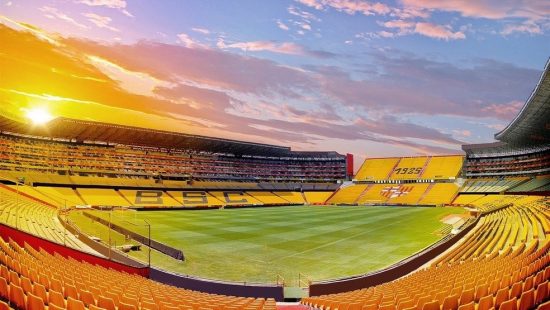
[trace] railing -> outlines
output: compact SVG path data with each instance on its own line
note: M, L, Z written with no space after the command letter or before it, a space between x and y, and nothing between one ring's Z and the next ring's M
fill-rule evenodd
M302 273L299 273L298 276L298 286L301 288L309 288L310 284L311 286L311 281L309 277L306 275Z
M277 274L276 281L277 286L283 286L284 288L285 282L284 276L283 278L280 274Z

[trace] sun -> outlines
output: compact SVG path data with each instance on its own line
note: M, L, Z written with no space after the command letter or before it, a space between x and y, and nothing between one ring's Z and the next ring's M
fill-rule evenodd
M47 123L50 121L54 118L46 108L42 107L35 107L35 108L28 109L26 113L26 117L33 123L37 125L42 125Z

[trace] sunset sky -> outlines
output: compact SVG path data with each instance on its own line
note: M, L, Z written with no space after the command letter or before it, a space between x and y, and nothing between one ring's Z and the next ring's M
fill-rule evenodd
M240 1L63 0L45 1L0 0L0 110L3 115L22 120L29 109L42 106L54 115L289 146L296 150L330 150L355 154L359 163L365 157L460 153L460 144L487 142L514 117L534 88L550 54L550 2L546 0L480 0L476 1L404 0L383 2L354 0Z

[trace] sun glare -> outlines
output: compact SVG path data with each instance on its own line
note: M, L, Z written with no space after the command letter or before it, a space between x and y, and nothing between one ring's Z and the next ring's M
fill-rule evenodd
M26 117L31 120L34 124L36 124L40 125L45 124L52 120L54 118L49 112L46 108L41 107L38 107L30 109L26 112Z

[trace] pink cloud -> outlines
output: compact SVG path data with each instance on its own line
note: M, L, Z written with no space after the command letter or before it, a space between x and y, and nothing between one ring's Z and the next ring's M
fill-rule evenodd
M48 6L45 6L38 9L43 12L45 17L52 19L58 19L66 22L80 28L85 29L89 28L89 27L78 22L73 18L62 12L56 8Z
M454 31L447 25L436 25L427 21L431 14L436 11L457 13L464 17L496 20L509 19L513 18L523 20L520 24L507 25L499 32L504 35L515 33L541 34L550 23L550 6L546 0L515 1L489 0L470 1L456 0L401 0L398 5L392 7L382 3L376 2L357 0L295 0L305 5L320 10L331 8L351 15L357 13L367 15L389 15L400 20L421 20L413 29L407 28L407 33L401 26L399 35L414 32L434 38L446 40L465 39L464 31Z
M488 113L485 115L490 115L495 116L500 119L507 120L512 120L518 113L522 107L523 107L524 103L517 101L513 101L505 104L492 104L485 107L482 110L483 113Z
M198 42L190 37L188 34L184 33L181 33L177 35L178 39L185 47L190 48L199 48L206 49L209 47L205 45Z
M465 39L466 37L464 33L460 31L453 32L449 26L445 26L437 25L430 23L422 22L420 23L416 23L414 30L415 33L421 34L425 36L438 39L447 40Z
M515 17L524 18L532 20L547 19L550 14L550 7L546 0L513 1L491 0L463 1L464 0L402 0L403 6L408 7L421 8L433 10L456 12L466 17L470 17L492 19L501 19Z
M440 25L424 22L415 22L407 20L398 19L396 20L391 20L384 22L379 22L380 25L389 29L397 29L397 33L385 31L385 33L378 32L378 35L385 37L400 36L414 33L433 38L443 40L447 40L465 39L465 34L461 31L456 31L455 33L449 25Z
M221 39L218 43L218 47L223 48L233 48L240 49L244 51L267 51L277 53L287 54L294 55L305 55L305 49L301 46L297 44L289 42L277 43L270 41L258 41L242 42L227 44Z
M408 19L421 18L425 19L429 17L430 16L430 12L424 8L422 7L405 7L403 8L394 8L392 9L392 13L389 15L396 17L400 19Z
M406 34L411 33L414 28L415 24L414 22L402 20L391 20L381 23L380 24L384 27L392 29L398 29L398 32L396 33L386 31L383 31L387 34L385 36L380 33L382 32L379 32L380 35L386 37L390 37L390 32L392 36L397 35L402 35Z
M88 18L88 20L100 28L104 28L115 32L119 32L120 30L116 28L111 26L110 24L112 20L110 17L104 16L99 15L94 13L85 13L84 16Z
M389 13L393 10L387 5L379 2L373 2L357 0L297 0L301 3L308 6L319 10L324 9L328 7L344 12L351 15L358 13L366 15L384 15Z
M288 31L289 29L288 25L287 25L280 20L277 20L276 23L277 23L277 27L281 29L281 30Z
M79 3L88 5L89 6L97 6L111 8L120 10L121 12L127 16L132 17L134 16L131 13L127 11L127 2L124 0L80 0Z
M453 130L454 133L460 136L465 137L470 137L472 134L473 133L469 130L463 129L465 130Z
M391 21L384 22L382 25L385 27L390 28L394 28L405 29L413 27L416 24L413 22L402 20L389 20Z
M452 136L421 124L414 124L399 118L401 114L448 115L482 117L479 112L490 103L509 102L530 91L538 72L494 61L479 61L463 69L451 64L389 52L371 55L378 72L370 80L357 80L337 67L314 67L290 68L275 62L248 55L244 56L217 49L195 49L182 46L143 41L133 44L116 44L110 45L72 39L63 42L77 53L97 55L132 71L143 72L158 79L175 83L176 87L157 89L155 97L139 106L132 102L110 100L109 105L132 105L136 109L152 114L176 116L180 119L201 120L201 124L214 124L215 129L223 125L227 133L255 136L259 141L264 134L285 143L308 143L320 137L353 141L370 141L398 145L409 148L425 149L427 144L445 143L450 151L462 142ZM264 128L285 128L280 132L267 134ZM357 120L345 115L343 111L350 111ZM496 114L488 111L486 115L493 118ZM410 137L414 141L402 142ZM512 85L503 89L502 85Z
M251 52L266 51L276 53L291 55L299 55L303 56L307 55L322 58L327 58L335 56L334 54L328 52L318 51L313 51L308 49L301 45L295 43L289 42L284 42L280 43L271 41L259 41L239 42L235 43L227 44L221 38L217 44L217 48L225 49L230 48L239 49L246 52Z
M299 0L299 2L307 6L312 7L318 10L322 10L324 7L324 3L323 5L322 1L316 0Z
M310 12L309 12L301 10L296 7L292 5L290 6L289 6L287 10L289 14L300 17L303 20L309 23L312 21L316 21L318 22L322 20Z
M381 37L390 38L394 37L395 35L394 33L386 31L379 31L377 34Z

